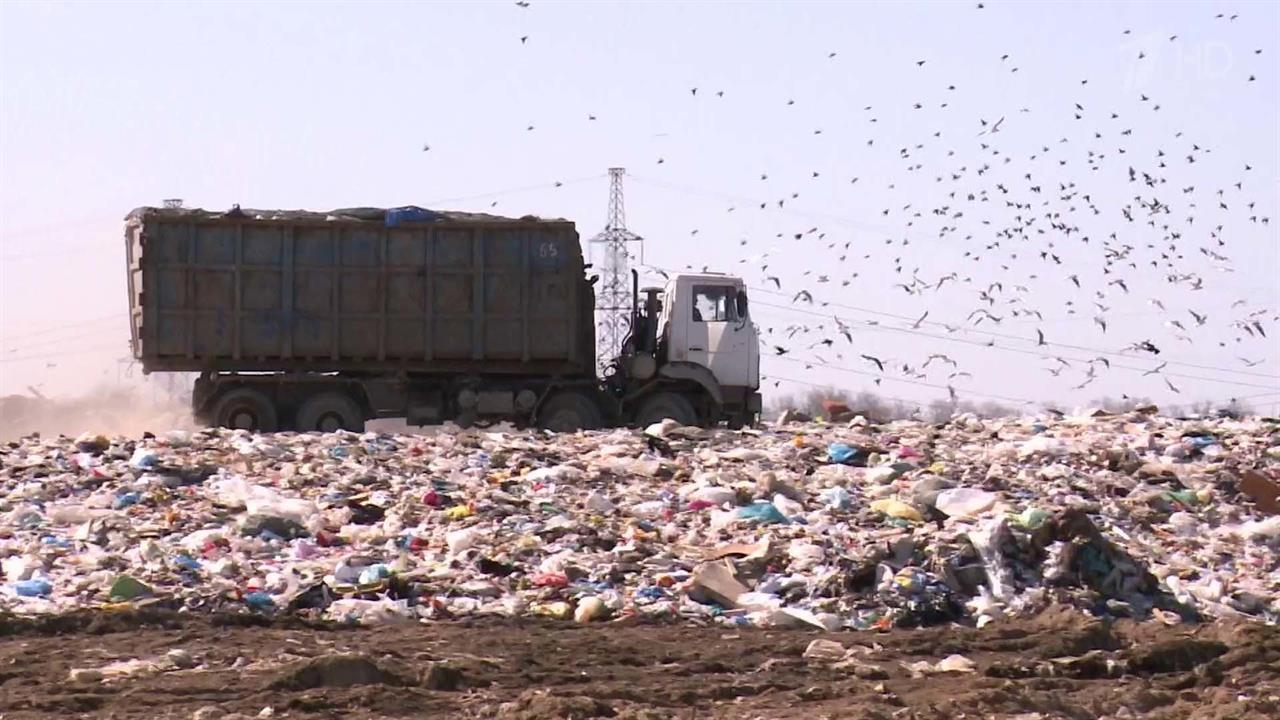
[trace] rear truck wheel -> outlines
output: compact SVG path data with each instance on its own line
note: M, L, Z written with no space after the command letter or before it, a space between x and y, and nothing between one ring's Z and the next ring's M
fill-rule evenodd
M342 429L353 432L364 432L365 418L360 406L350 397L340 392L328 391L315 396L305 401L299 409L296 416L296 424L299 432L317 431L327 433Z
M537 414L537 423L539 427L556 432L568 432L597 429L603 425L603 418L600 409L589 397L577 392L561 392L552 396L542 405Z
M252 388L242 387L228 392L215 402L211 415L214 424L221 427L250 430L257 432L275 432L278 428L278 419L276 410L270 398L261 392Z
M691 402L683 396L675 393L667 392L661 392L650 397L642 402L636 414L636 424L642 429L650 425L669 418L683 425L690 426L698 424L698 416Z

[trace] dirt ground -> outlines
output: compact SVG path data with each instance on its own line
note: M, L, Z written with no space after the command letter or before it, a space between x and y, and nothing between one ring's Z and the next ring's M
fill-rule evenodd
M103 718L407 718L584 719L917 718L1273 718L1280 717L1280 629L1252 624L1219 623L1201 626L1095 622L1066 609L981 629L950 627L886 632L839 633L643 624L632 620L587 626L565 623L493 620L392 626L367 629L323 627L243 617L195 617L170 614L89 614L32 620L0 617L0 718L98 717ZM973 673L914 675L906 665L960 653L977 664ZM819 659L804 657L811 640L834 640L852 651ZM103 680L91 671L135 659L134 672Z

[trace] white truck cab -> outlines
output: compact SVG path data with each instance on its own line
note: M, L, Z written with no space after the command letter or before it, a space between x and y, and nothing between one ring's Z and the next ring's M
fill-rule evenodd
M747 413L759 413L759 340L756 327L751 321L743 279L720 274L675 274L663 289L663 306L658 329L659 347L664 349L668 367L677 368L689 365L705 368L719 386L726 406L742 406Z

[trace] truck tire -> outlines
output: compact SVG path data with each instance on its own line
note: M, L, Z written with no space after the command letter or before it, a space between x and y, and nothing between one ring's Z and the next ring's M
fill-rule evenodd
M557 432L568 432L597 429L603 425L603 418L599 407L588 397L581 393L571 391L558 393L549 398L537 412L537 423L539 427Z
M212 414L213 424L221 427L250 430L257 432L275 432L278 428L278 417L273 403L266 395L252 388L241 387L229 391L216 401Z
M683 425L690 426L698 424L698 414L688 399L681 395L670 392L660 392L642 402L636 414L636 424L642 428L669 418Z
M309 432L316 431L328 433L341 429L353 432L363 432L365 423L364 414L358 404L348 395L335 391L328 391L312 397L304 402L296 414L296 423L298 432Z

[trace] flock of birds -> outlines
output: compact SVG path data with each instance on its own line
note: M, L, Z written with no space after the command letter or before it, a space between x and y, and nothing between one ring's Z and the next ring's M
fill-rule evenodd
M765 243L799 241L817 260L796 279L769 265L786 252L773 247L740 260L759 271L757 287L791 302L777 309L805 321L767 324L762 330L773 355L815 367L839 367L838 361L857 363L881 379L944 381L953 402L958 395L954 385L974 377L945 353L930 352L922 359L881 356L865 351L869 344L859 331L889 328L943 340L988 334L986 340L967 344L1006 349L1020 343L1042 358L1047 376L1072 376L1071 390L1086 389L1119 358L1168 358L1160 336L1112 338L1112 314L1131 315L1137 288L1163 283L1170 292L1145 299L1175 342L1204 346L1204 327L1232 331L1215 339L1219 349L1230 349L1237 368L1255 368L1276 354L1275 338L1267 336L1280 315L1249 297L1235 299L1229 308L1170 309L1171 297L1192 298L1217 276L1231 275L1237 243L1274 237L1265 209L1276 191L1254 180L1252 164L1238 166L1234 180L1218 185L1198 171L1213 160L1211 143L1168 128L1161 99L1135 88L1129 101L1102 108L1088 98L1089 78L1081 78L1048 126L1064 121L1076 131L1032 141L1044 111L1022 106L1010 114L962 119L948 116L943 131L889 146L872 131L864 142L869 152L883 152L899 171L883 178L885 196L906 195L901 203L881 208L875 222L877 238L848 239L846 228L815 226L777 233ZM929 320L929 313L890 320L853 318L849 306L823 299L851 286L876 261L883 261L901 300L956 309L955 294L969 298L963 320ZM1067 316L1056 321L1087 317L1100 345L1114 349L1089 359L1052 354L1057 347L1083 348L1056 342L1037 295ZM963 91L949 83L934 96L910 104L910 113L946 112ZM1249 48L1245 56L1253 62L1228 81L1245 88L1257 80L1263 48ZM801 191L793 189L750 209L786 211ZM1165 372L1167 359L1154 366L1127 369L1158 377L1174 394L1182 391ZM943 271L930 276L921 261L945 253L959 254ZM691 102L724 97L725 91L691 86L686 95ZM993 53L992 64L1012 74L1020 71L1011 54ZM875 130L881 111L867 104L859 121ZM1035 337L995 332L1011 325L1030 325ZM873 181L848 174L838 182L859 187ZM1149 62L1148 49L1138 49L1132 62ZM1233 23L1239 15L1219 13L1214 20ZM1275 300L1280 280L1276 282L1263 302ZM771 187L768 171L758 174L763 187ZM797 108L796 98L779 98L789 108ZM810 180L831 179L815 169ZM913 61L917 70L931 62L926 58ZM1118 183L1129 189L1126 195L1113 192ZM762 238L740 239L743 248ZM1179 43L1176 33L1160 42Z

